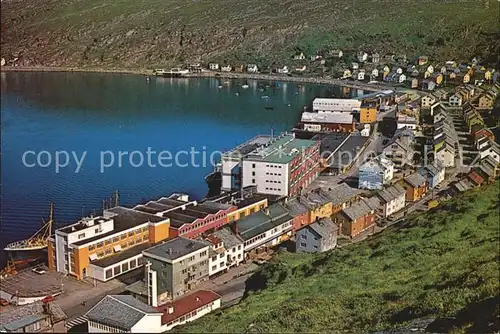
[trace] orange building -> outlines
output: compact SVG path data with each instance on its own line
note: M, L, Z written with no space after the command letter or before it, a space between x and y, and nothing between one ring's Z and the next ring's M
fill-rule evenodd
M362 199L357 201L350 206L342 210L333 216L333 222L339 226L342 234L351 238L358 236L361 233L375 227L375 214L376 206L371 200Z
M408 202L417 201L424 197L428 189L427 181L425 177L424 177L418 173L414 173L407 177L402 181L402 185L406 192L406 201Z
M368 124L375 123L377 119L377 102L375 101L366 101L361 105L360 112L360 123L364 124Z
M122 207L116 207L105 211L103 216L86 218L76 223L57 229L48 246L48 260L49 268L81 279L88 277L102 281L106 281L141 266L142 262L142 251L154 244L166 239L169 237L170 218L161 217Z

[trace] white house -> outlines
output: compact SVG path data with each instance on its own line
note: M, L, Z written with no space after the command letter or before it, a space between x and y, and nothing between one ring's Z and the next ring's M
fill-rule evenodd
M429 72L431 74L435 73L434 72L434 67L431 65L430 64L427 68L427 72Z
M130 295L107 295L85 314L87 319L89 333L118 333L122 332L135 333L160 333L164 331L162 328L162 319L163 313L152 307L136 299Z
M482 147L479 151L481 159L483 159L489 156L490 157L498 163L500 163L500 145L495 142L496 141L490 140L489 139L489 144L482 146Z
M307 69L305 65L301 66L303 67L297 67L295 68L295 72L297 72L301 73L305 71L307 70L305 69Z
M383 155L380 155L376 157L363 163L359 168L359 189L367 189L371 190L376 189L382 189L384 185L388 184L393 178L394 170L394 163Z
M429 94L424 96L421 99L421 107L424 108L428 108L432 106L436 101L437 100L435 96Z
M210 63L209 65L209 69L214 71L219 70L219 64L217 63Z
M253 64L248 64L247 67L247 72L250 73L258 73L258 69L257 65Z
M413 117L406 115L402 114L399 114L397 117L397 129L407 128L413 130L411 131L415 131L417 127L417 122L415 117Z
M281 68L278 68L277 71L279 74L288 74L289 72L289 70L287 66L286 65Z
M303 52L301 52L294 55L294 60L304 60L305 58L305 56Z
M227 265L226 258L227 260L226 249L224 243L222 240L212 235L206 236L206 240L210 244L209 255L208 267L209 271L209 277L227 270Z
M405 201L406 191L400 184L396 184L386 189L384 189L377 193L377 197L379 198L380 205L383 217L387 217L401 210L405 207Z
M352 66L351 66L353 70L355 70L359 69L359 64L356 62L352 62Z
M449 105L455 107L460 107L462 104L462 98L460 94L454 94L449 97Z
M232 71L232 67L229 65L225 65L227 66L222 66L221 69L222 72L230 72Z
M372 77L377 78L379 75L379 71L376 67L375 69L373 69L371 73Z
M212 233L212 237L213 236L219 239L224 243L226 258L226 264L227 268L231 268L237 266L239 266L244 259L244 241L238 236L228 227L225 227Z
M361 81L365 80L365 73L364 71L360 71L357 76L357 80Z
M407 77L406 76L405 74L400 74L398 80L399 83L403 83L405 82Z
M402 74L403 73L403 69L400 67L398 67L396 71L397 74Z
M360 63L366 62L368 58L368 54L366 52L360 51L357 56L358 62L362 62Z

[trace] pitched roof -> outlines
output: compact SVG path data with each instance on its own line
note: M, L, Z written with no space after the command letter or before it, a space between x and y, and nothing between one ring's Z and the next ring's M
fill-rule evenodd
M240 219L236 223L237 229L240 235L243 240L248 240L254 237L272 229L273 228L283 224L288 221L292 220L293 218L286 209L285 207L280 204L274 204L268 207L268 214L262 211L256 212Z
M91 309L86 314L89 320L94 320L111 326L120 328L125 330L129 330L146 315L162 313L152 307L136 299L130 295L107 295Z
M162 326L169 323L204 306L212 303L218 299L221 299L221 296L216 293L212 291L206 290L200 290L193 293L158 307L156 309L157 312L163 313L161 320ZM169 314L169 309L171 310L173 307L173 312Z
M480 185L485 181L477 172L473 171L468 174L468 178L477 185Z
M27 326L43 319L49 315L44 312L44 304L39 301L34 303L16 307L6 311L2 309L0 331L5 330L9 332L14 332ZM55 324L56 323L67 318L67 316L58 304L54 303L49 303L49 311Z
M234 247L243 243L243 240L238 236L228 227L225 227L221 229L212 233L212 235L216 236L217 238L221 239L227 249Z
M289 211L292 216L300 215L308 212L308 210L307 206L302 203L296 198L294 198L286 203L285 205L286 207Z
M423 176L418 173L414 173L405 178L405 181L409 184L414 187L419 187L425 184L426 180Z
M346 216L353 221L359 218L369 214L373 209L366 203L362 200L358 200L350 206L342 210L342 213Z
M386 189L384 189L377 193L377 195L381 200L384 203L388 203L403 195L404 196L406 192L404 188L400 185L396 184Z
M346 202L351 199L360 194L360 190L355 188L350 187L347 183L341 183L341 184L329 189L324 191L328 194L328 195L331 201L334 206L345 203Z
M318 234L321 238L326 238L333 233L337 233L335 232L338 231L338 226L329 218L323 218L319 220L318 221L304 227L312 230Z

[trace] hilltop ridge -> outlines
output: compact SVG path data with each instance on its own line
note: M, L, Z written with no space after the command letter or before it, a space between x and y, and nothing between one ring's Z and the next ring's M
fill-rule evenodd
M112 68L153 68L159 66L173 66L193 61L229 63L256 63L263 67L273 64L293 63L292 54L299 49L309 57L322 49L341 48L354 53L358 50L375 51L382 53L406 54L410 56L425 54L435 59L469 60L474 56L484 57L490 64L498 62L498 15L499 5L498 1L428 0L417 1L409 0L334 0L249 0L245 1L213 0L194 1L178 0L125 1L70 0L66 1L46 0L21 1L17 0L4 0L1 4L1 56L8 62L16 58L18 66L56 66Z

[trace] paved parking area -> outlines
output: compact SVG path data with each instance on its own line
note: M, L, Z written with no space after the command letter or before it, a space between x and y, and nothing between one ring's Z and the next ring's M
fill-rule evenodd
M5 292L11 295L17 295L21 298L38 297L44 297L50 295L59 295L88 288L87 283L79 282L60 273L49 271L47 267L43 266L36 267L46 271L42 274L36 273L30 268L21 271L17 274L1 280L1 291Z

